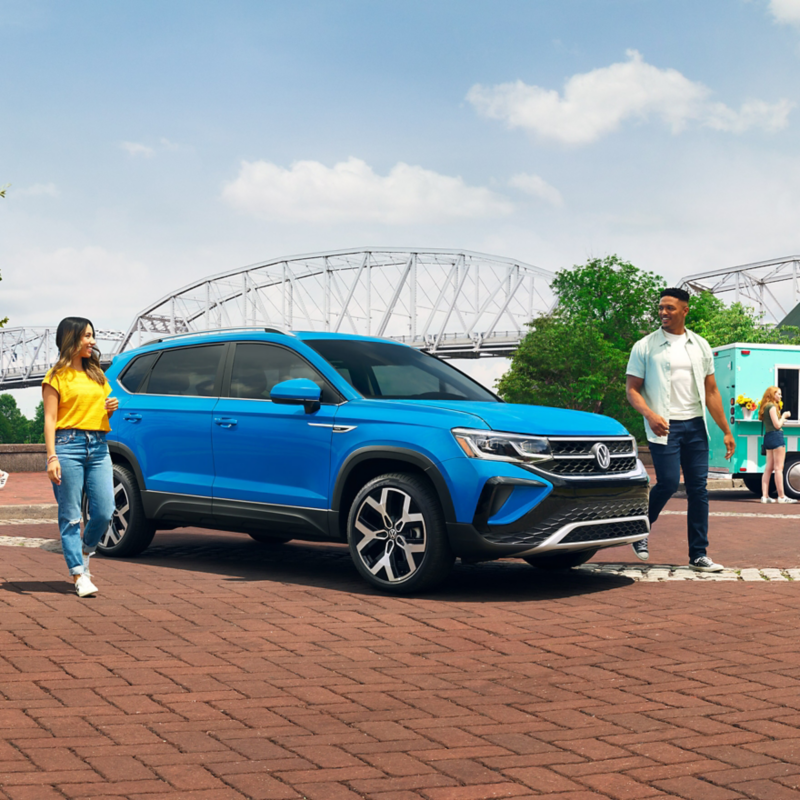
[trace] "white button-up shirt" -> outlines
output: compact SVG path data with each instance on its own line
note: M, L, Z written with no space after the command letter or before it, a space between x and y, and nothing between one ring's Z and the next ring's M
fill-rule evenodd
M632 349L625 374L644 379L641 392L650 409L667 421L669 417L671 392L671 381L670 344L662 328L636 342ZM704 423L708 429L705 413L706 409L705 378L714 373L713 353L707 341L702 337L686 329L686 350L691 360L693 377L702 406ZM668 436L656 436L645 418L644 424L648 441L661 444L667 444Z

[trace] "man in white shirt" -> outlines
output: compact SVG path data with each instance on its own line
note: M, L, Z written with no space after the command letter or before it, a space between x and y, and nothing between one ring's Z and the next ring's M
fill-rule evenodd
M723 433L727 459L733 455L735 446L714 376L713 354L707 341L684 327L689 308L689 293L682 289L670 288L661 292L659 311L662 327L634 344L627 367L626 395L629 402L643 416L657 481L650 494L649 517L651 526L678 487L682 468L688 503L687 528L690 566L697 571L718 572L724 568L708 558L708 505L707 482L709 454L706 408ZM633 544L637 557L646 561L649 557L648 539Z

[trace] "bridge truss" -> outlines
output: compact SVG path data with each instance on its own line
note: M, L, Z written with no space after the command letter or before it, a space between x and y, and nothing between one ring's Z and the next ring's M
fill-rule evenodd
M46 373L55 363L58 357L58 349L55 343L57 326L29 326L4 328L0 329L0 390L23 388L40 384ZM118 331L97 330L95 334L100 352L108 355L104 360L110 362L110 357L121 345L124 334Z
M241 326L269 326L289 329L343 332L392 338L446 358L474 358L512 354L527 331L524 324L552 308L551 272L522 262L468 251L381 249L338 251L276 259L202 279L165 296L139 314L125 333L107 332L101 349L110 356L163 335ZM16 337L0 343L0 390L38 384L55 359L54 328L5 329Z
M767 261L758 262L687 276L681 280L679 287L697 292L708 291L729 302L741 302L754 307L763 317L764 322L778 324L800 303L800 256L795 255Z

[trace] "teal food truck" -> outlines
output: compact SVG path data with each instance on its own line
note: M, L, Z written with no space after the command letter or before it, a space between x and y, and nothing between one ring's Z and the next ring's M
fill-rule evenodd
M800 434L800 346L736 343L713 349L716 379L736 443L736 451L731 460L726 462L723 434L707 414L710 437L710 469L729 471L737 478L741 478L752 492L761 495L761 481L766 459L761 454L762 424L758 419L758 411L749 412L737 403L737 398L743 395L758 403L769 385L777 386L782 390L783 410L791 413L784 425L787 450L784 471L785 493L800 500L800 455L797 451Z

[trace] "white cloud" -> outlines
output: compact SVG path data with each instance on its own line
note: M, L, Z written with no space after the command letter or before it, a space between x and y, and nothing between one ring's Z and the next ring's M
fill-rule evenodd
M770 0L769 9L773 16L779 23L794 24L800 24L800 0Z
M335 223L351 221L401 224L499 216L509 214L514 208L508 200L486 188L469 186L459 177L452 177L403 163L396 164L386 176L377 175L363 160L352 157L330 168L317 161L298 161L288 169L266 161L242 162L238 177L224 186L222 196L231 205L252 215L271 220Z
M153 148L140 143L124 141L120 143L120 147L133 157L140 156L147 158L151 157L155 154L155 150Z
M563 199L561 193L555 188L538 175L532 174L519 173L511 177L508 181L509 185L526 193L540 198L557 207L563 206Z
M747 100L738 111L722 103L710 101L711 91L701 83L691 81L675 69L660 69L646 63L636 50L628 50L628 61L573 76L566 81L563 94L519 81L491 86L474 85L468 92L467 99L484 117L503 120L510 128L521 128L545 138L576 145L589 143L619 128L622 122L631 118L645 120L652 116L660 118L675 133L680 133L691 121L717 130L739 133L753 127L773 131L786 127L788 114L795 104L784 99L772 104L757 100Z
M18 192L19 195L34 196L41 196L58 197L60 193L57 187L54 183L49 183L43 184L37 183L23 189Z

